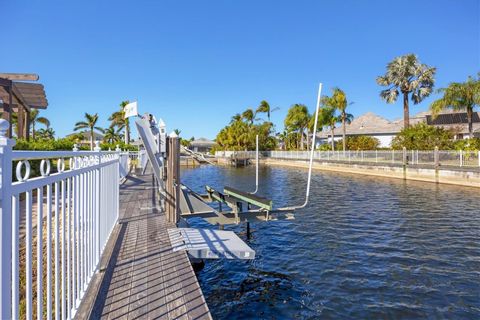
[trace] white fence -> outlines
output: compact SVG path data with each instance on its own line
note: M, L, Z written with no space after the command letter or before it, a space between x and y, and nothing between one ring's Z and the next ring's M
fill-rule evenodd
M479 151L450 151L432 150L428 151L410 150L382 150L360 151L314 151L314 159L318 161L322 161L363 162L387 164L434 165L441 166L474 167L480 167L480 160ZM310 155L310 151L261 151L260 156L276 159L309 160ZM233 151L216 151L215 157L233 157L236 153ZM255 151L239 151L243 155L248 154L251 158L255 158Z
M1 203L0 220L1 236L0 319L20 318L33 319L69 319L73 318L93 275L99 266L100 258L110 235L118 219L119 201L119 181L127 174L128 153L112 152L100 152L98 146L94 152L74 151L69 152L59 151L48 152L38 151L12 151L14 141L5 137L5 128L0 133L0 199Z

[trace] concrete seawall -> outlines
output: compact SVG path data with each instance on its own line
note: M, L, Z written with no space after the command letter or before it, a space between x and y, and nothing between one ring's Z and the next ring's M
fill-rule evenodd
M385 177L398 179L422 181L426 182L448 184L480 188L480 168L444 168L446 167L435 168L432 166L400 166L370 163L353 163L318 161L314 161L313 168L319 170L367 175ZM259 161L267 165L308 168L308 161L302 160L286 160L278 159L264 158Z

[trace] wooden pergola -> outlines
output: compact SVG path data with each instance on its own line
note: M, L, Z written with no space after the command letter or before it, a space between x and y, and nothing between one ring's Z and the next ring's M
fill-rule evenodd
M2 111L2 118L6 120L10 123L10 127L8 131L8 136L12 138L12 114L17 113L17 134L18 138L22 138L29 139L30 129L30 113L32 109L46 109L48 105L43 85L38 83L33 83L30 81L38 81L39 76L35 74L7 73L0 73L0 107Z

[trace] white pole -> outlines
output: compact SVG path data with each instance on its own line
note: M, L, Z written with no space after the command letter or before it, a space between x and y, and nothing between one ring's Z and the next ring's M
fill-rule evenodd
M9 139L7 135L7 131L10 125L6 120L0 118L0 163L1 167L0 178L0 191L1 195L0 202L0 287L0 319L7 319L12 317L12 262L12 198L11 194L12 168L11 152L15 143L13 139Z
M308 204L309 196L311 181L311 176L313 164L313 159L316 140L316 135L318 118L320 106L321 99L322 83L321 84L320 82L318 91L315 118L313 134L312 142L312 146L310 154L309 166L306 192L305 201L301 206L280 208L279 210L283 210L287 211L290 210L294 210L303 208Z
M260 136L256 135L256 186L255 191L250 194L255 194L258 192L259 178L259 137Z

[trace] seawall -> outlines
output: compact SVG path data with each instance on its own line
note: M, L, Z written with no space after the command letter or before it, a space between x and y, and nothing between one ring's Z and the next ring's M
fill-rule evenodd
M443 167L435 168L432 166L409 166L391 165L372 163L348 163L316 160L313 164L313 168L318 170L368 175L399 179L420 181L480 188L480 168L449 168ZM262 158L259 162L267 165L308 168L308 161L301 160Z

